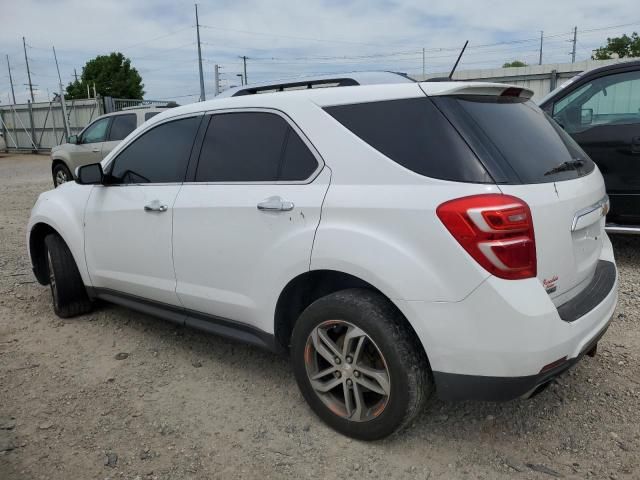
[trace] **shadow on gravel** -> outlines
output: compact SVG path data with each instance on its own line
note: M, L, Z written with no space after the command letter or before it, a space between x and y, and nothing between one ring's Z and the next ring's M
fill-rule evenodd
M640 266L640 235L609 235L614 249L614 253L616 258L616 262L620 265L636 267Z
M384 445L402 444L436 436L441 440L455 441L473 438L479 439L498 431L505 441L517 441L524 435L547 430L561 418L569 400L568 395L579 397L581 393L576 392L576 384L581 391L594 366L594 359L585 359L571 373L560 378L558 383L554 381L550 387L532 399L522 399L501 403L479 402L441 402L434 393L426 408L413 425L401 433L377 443ZM251 381L265 380L266 375L275 387L298 390L287 358L261 349L188 328L178 326L160 319L101 302L90 316L97 320L106 320L119 325L115 328L130 329L143 333L148 339L146 348L156 345L160 348L168 348L178 355L197 358L204 366L214 364L225 370L240 372ZM304 404L303 414L295 422L305 424L315 414ZM301 396L298 402L305 403ZM288 402L283 400L283 409Z

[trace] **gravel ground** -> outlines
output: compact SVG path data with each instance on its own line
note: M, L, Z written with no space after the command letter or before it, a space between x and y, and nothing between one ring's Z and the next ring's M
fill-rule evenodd
M637 366L640 353L640 238L613 238L621 277L619 304L613 324L601 342L596 358L586 358L536 398L505 403L446 403L434 400L411 428L382 442L366 443L350 440L325 427L307 408L295 384L286 359L252 348L189 330L115 306L102 305L89 315L64 321L53 315L48 288L35 284L25 250L25 224L38 193L51 187L48 157L27 155L0 157L0 411L0 479L61 479L350 478L490 479L517 478L640 479L640 373Z

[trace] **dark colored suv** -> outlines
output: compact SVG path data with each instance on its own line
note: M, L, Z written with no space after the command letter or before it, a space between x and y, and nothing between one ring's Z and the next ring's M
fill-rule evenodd
M552 92L540 102L540 107L555 119L589 155L602 172L611 204L608 220L607 230L616 233L640 233L640 61L630 61L606 66L585 72L575 77L566 84Z

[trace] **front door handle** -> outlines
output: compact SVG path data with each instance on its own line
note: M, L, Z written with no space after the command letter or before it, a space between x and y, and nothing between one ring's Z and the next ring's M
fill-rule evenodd
M100 153L98 152L102 151L98 148L94 148L92 151L92 152L96 153Z
M631 149L632 153L640 153L640 136L637 136L632 138Z
M272 196L262 202L258 203L257 208L262 211L291 211L295 206L293 202L288 201L284 201L281 197L277 196Z
M165 212L168 210L168 206L163 204L161 204L159 200L155 200L150 203L144 206L144 210L148 212Z

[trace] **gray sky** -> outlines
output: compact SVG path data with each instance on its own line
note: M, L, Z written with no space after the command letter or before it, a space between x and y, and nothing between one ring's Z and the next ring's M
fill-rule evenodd
M449 69L465 39L471 40L459 69L499 67L506 61L518 59L537 64L540 29L545 33L544 63L570 62L572 27L578 25L577 61L589 58L592 50L605 42L607 37L640 30L640 7L637 0L541 0L537 1L409 0L218 0L199 4L206 91L213 92L213 64L221 64L225 86L238 83L242 65L239 55L247 55L249 82L287 78L305 74L380 69L414 73L422 73L422 48L426 49L426 72L441 72ZM120 51L131 59L143 78L147 99L175 99L183 104L196 100L199 90L194 9L193 3L179 0L11 0L4 0L0 6L2 25L0 29L0 103L9 103L10 88L5 55L9 55L18 103L26 101L28 88L22 40L25 35L33 83L37 85L36 100L47 100L47 92L57 91L57 77L51 46L56 46L64 86L72 80L75 67L79 76L85 62L99 54Z

